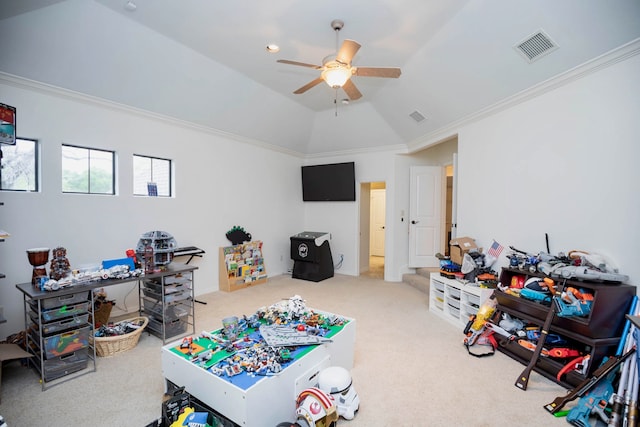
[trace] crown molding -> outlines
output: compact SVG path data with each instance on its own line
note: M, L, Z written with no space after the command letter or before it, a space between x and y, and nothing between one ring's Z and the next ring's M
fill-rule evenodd
M177 126L251 145L303 159L304 154L262 141L250 138L169 116L134 107L64 88L14 75L0 71L0 82L17 88L30 90L43 94L108 109L117 112L135 115L139 117Z
M478 111L407 143L407 152L413 153L437 144L457 134L460 128L510 108L575 81L630 58L640 53L640 37L571 69L506 98L490 106Z
M504 99L496 103L404 144L329 152L307 154L232 133L123 104L71 90L25 78L0 71L0 82L14 87L31 90L47 95L84 103L157 121L247 144L303 159L309 159L325 157L358 155L386 151L396 154L411 154L439 143L456 135L460 128L532 99L536 97L630 58L640 53L640 37L569 70Z
M306 159L310 159L330 157L339 157L350 156L383 152L387 152L391 154L408 154L407 147L405 144L397 144L395 145L390 145L356 149L344 150L329 152L316 153L308 154L303 157Z

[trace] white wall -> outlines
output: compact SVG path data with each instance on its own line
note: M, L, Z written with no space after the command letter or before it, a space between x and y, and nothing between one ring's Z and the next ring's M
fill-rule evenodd
M172 234L180 246L199 246L207 252L202 259L195 258L191 263L199 267L195 277L196 295L218 290L218 248L230 244L224 234L234 225L242 226L253 235L254 240L264 240L265 265L270 275L282 274L289 265L289 237L302 229L304 211L300 193L300 158L167 119L157 119L63 92L59 95L40 86L25 87L0 79L2 102L16 107L18 112L18 136L39 139L41 146L41 193L2 192L0 198L5 204L0 210L0 227L12 234L0 247L0 270L8 276L0 282L0 303L9 322L0 326L0 338L23 328L22 294L13 285L31 280L31 268L24 250L34 247L66 246L72 266L98 263L104 259L123 258L127 248L135 248L141 234L153 230L163 230ZM61 194L61 147L63 143L114 150L117 156L117 196ZM175 198L132 197L132 157L133 153L173 159L176 175ZM124 299L134 285L127 284L108 288L109 298L116 298L118 309L137 310L137 290Z
M208 251L204 259L197 259L196 294L217 290L217 248L228 243L223 234L234 225L241 225L265 244L266 267L270 275L282 273L292 264L289 257L290 236L304 230L332 232L331 249L337 262L339 253L346 255L339 274L357 274L359 249L359 202L307 203L301 202L300 158L267 149L252 141L238 140L229 135L151 117L29 85L7 84L0 79L2 102L18 107L18 127L20 136L40 139L42 146L42 192L32 194L3 192L0 197L5 204L0 210L0 226L13 235L0 245L0 268L8 277L0 282L0 301L10 322L0 326L0 337L22 329L22 299L14 284L30 280L31 270L24 251L31 247L64 245L73 265L120 257L126 249L135 246L141 233L159 228L173 234L181 245L196 245ZM459 177L458 234L474 236L485 248L494 239L533 252L544 250L544 233L549 233L552 252L582 249L611 256L633 284L640 282L640 267L636 262L639 238L640 194L639 144L640 58L635 56L476 122L451 129L451 136L458 134ZM320 157L305 160L305 164L356 161L357 192L362 182L387 182L385 280L399 281L406 268L408 255L407 218L400 222L400 210L409 211L409 167L414 164L447 164L453 147L400 156L401 149ZM117 150L119 166L118 197L63 195L60 190L60 144L64 143ZM131 155L137 153L174 159L177 175L175 199L132 198ZM129 288L109 290L117 295L120 307ZM129 309L136 304L132 295L126 301Z
M485 248L495 239L505 246L511 245L533 253L545 250L545 233L549 233L551 253L576 249L607 255L613 259L623 273L630 276L630 283L640 286L640 264L638 258L640 247L640 138L640 56L636 55L512 108L462 128L459 132L459 167L458 234L472 236Z
M323 231L332 233L332 239L330 243L334 263L339 263L341 253L344 255L343 266L335 272L341 274L354 275L358 274L359 244L359 217L360 183L367 182L386 182L387 198L392 199L394 190L393 161L394 151L379 151L381 152L357 153L348 155L316 158L305 163L310 164L316 164L355 161L356 187L356 202L304 202L304 229L308 231ZM387 239L385 245L389 249L393 243L394 230L387 229ZM385 277L393 270L392 266L386 265L385 272ZM387 222L389 223L390 204L387 204Z

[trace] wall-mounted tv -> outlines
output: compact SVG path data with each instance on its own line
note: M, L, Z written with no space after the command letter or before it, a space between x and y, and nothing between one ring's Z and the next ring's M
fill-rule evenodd
M355 180L355 167L354 162L302 166L302 179L303 201L356 201Z

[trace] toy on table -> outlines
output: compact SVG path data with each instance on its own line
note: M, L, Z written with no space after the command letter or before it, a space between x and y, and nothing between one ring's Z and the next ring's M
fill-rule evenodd
M67 250L63 247L57 247L52 250L52 259L50 265L50 270L49 275L51 279L55 280L59 280L71 274L70 262L67 257Z

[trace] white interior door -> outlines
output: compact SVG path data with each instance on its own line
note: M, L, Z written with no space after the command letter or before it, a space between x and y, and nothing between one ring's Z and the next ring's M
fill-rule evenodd
M383 189L375 189L371 191L371 219L372 217L370 236L370 254L373 256L384 256L385 236L385 213L386 191Z
M441 234L444 217L443 210L442 192L443 168L436 166L411 166L410 175L409 250L409 267L415 268L420 267L435 267L439 266L439 261L434 255L440 251Z

